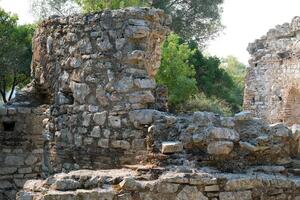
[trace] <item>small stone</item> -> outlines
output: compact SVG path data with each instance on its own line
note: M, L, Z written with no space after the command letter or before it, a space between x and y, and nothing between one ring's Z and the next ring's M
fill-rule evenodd
M121 128L121 118L118 116L109 116L108 120L111 127L116 128Z
M32 172L32 168L31 167L27 167L25 168L20 168L18 169L18 173L23 174L27 174Z
M100 139L98 142L98 146L102 148L108 148L109 146L109 139Z
M129 118L132 123L138 122L136 123L144 125L148 124L151 124L153 121L153 116L155 112L155 110L145 109L141 110L137 110L131 111L129 113Z
M179 192L176 198L176 200L189 200L187 199L192 200L192 199L199 200L207 200L209 199L205 196L204 196L202 192L198 191L197 187L195 186L186 186L182 189L183 190Z
M96 138L100 138L101 130L99 126L95 126L91 132L91 136Z
M242 112L235 114L234 119L237 121L242 121L251 120L253 118L253 114L249 111L242 111Z
M99 112L94 114L93 117L94 122L98 125L103 126L105 124L107 116L107 111L102 111L104 112Z
M88 94L90 93L90 89L88 85L83 83L81 83L71 82L70 87L73 93L73 95L75 100L82 104L85 103L85 99Z
M180 184L168 183L159 183L157 186L157 191L160 193L176 193L178 191L179 185Z
M241 191L237 192L221 192L219 196L219 199L222 200L252 200L252 198L251 191Z
M24 157L20 156L8 156L5 158L5 162L3 162L7 165L11 165L14 166L18 165L16 166L24 165Z
M113 148L119 148L127 150L130 149L130 143L124 140L114 140L116 141L112 141L111 144Z
M0 175L6 175L15 173L17 170L17 168L15 167L4 167L0 168Z
M143 103L141 104L150 103L154 103L155 101L155 99L151 91L140 91L142 92L137 92L129 94L128 93L129 101L129 102L134 104L137 103Z
M34 164L38 161L38 158L37 157L33 155L30 155L26 158L25 163L25 164L30 166Z
M133 178L131 177L125 177L124 180L119 183L120 188L123 190L132 191L136 191L141 189L142 187L142 185Z
M233 142L227 141L217 141L210 143L207 148L207 152L212 155L226 155L230 154L233 149Z
M182 142L176 141L172 142L163 142L162 144L162 148L161 152L165 154L171 153L182 152L183 150L183 146Z
M216 192L220 190L219 185L211 185L209 186L205 186L204 191L207 192Z
M154 80L150 79L136 79L135 78L134 83L138 88L145 89L154 89L156 86L156 84Z
M52 189L53 189L61 191L75 190L79 188L80 187L80 183L79 182L72 179L58 179L60 180L56 180L56 182L52 185Z
M233 129L225 128L215 127L208 129L208 138L214 140L225 140L238 141L240 137L238 132L237 132Z

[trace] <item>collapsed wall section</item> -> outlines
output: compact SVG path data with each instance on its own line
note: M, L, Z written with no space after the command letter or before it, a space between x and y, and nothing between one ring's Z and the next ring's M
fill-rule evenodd
M54 18L44 22L40 25L33 39L33 60L32 71L35 81L35 87L49 96L51 104L49 121L46 127L47 137L47 143L45 150L47 155L45 159L50 173L81 168L95 169L102 168L113 168L125 164L133 164L145 159L147 149L146 144L146 127L136 129L128 114L131 110L163 107L163 97L155 98L155 94L160 94L164 91L156 88L156 84L153 78L160 65L161 45L168 31L167 26L171 19L160 10L145 8L128 8L123 10L105 11L95 14L71 16L64 18Z
M269 31L266 36L264 36L253 43L249 44L248 50L251 55L250 64L246 80L244 95L244 109L253 111L252 112L257 116L262 118L271 123L279 122L283 122L289 125L300 123L300 114L299 110L300 100L299 90L300 80L300 64L299 60L300 46L299 47L300 32L299 17L295 17L292 22L277 26Z

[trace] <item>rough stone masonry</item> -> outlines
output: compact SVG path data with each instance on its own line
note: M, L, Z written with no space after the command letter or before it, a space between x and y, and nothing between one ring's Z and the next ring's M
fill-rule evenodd
M290 125L300 123L300 112L299 108L300 104L300 69L299 56L300 50L299 42L300 34L299 17L295 17L292 22L279 25L272 29L264 36L253 43L249 44L248 50L251 55L250 66L246 80L244 100L244 109L252 111L255 115L263 118L271 123L280 122L284 122Z
M246 111L237 114L233 117L223 117L213 113L203 112L175 115L161 111L165 106L166 90L157 87L153 77L160 66L160 47L167 33L171 19L160 10L145 8L128 8L122 10L106 11L85 15L79 15L60 18L53 18L43 22L38 28L33 41L34 52L32 70L34 81L23 90L12 103L0 108L0 136L1 141L0 168L0 199L37 200L187 200L249 200L253 199L282 200L300 199L300 183L299 172L300 162L297 158L299 151L300 127L296 125L291 128L282 123L268 124Z

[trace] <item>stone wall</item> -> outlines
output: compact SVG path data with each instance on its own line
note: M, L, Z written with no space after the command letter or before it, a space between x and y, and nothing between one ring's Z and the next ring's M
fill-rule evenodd
M46 109L42 107L38 108L22 107L0 107L0 199L13 199L16 192L22 188L26 180L43 177L42 170L43 148L44 141L42 137L43 127L42 122L45 117L46 119Z
M256 116L261 117L271 123L280 122L284 122L290 125L300 123L300 115L298 107L300 102L299 87L300 74L299 57L299 40L300 32L299 17L295 17L292 22L277 26L269 31L266 35L259 39L249 45L248 50L251 55L250 66L248 70L248 74L246 80L244 100L244 109L252 111Z
M37 30L33 40L33 60L32 71L35 81L35 87L49 97L51 106L50 115L47 126L47 145L45 149L47 156L46 164L50 173L82 168L90 169L118 167L125 164L135 164L141 161L146 153L146 129L138 129L134 127L128 114L131 110L163 107L164 101L162 96L156 100L155 95L164 91L157 88L154 80L152 79L160 65L160 48L168 30L167 26L171 20L160 10L144 8L144 9L129 8L124 10L106 11L89 15L80 15L63 18L54 18L42 23Z
M205 168L195 169L174 168L164 171L158 168L144 168L132 170L127 169L117 170L88 171L84 170L74 171L68 174L58 174L46 180L27 182L24 187L24 191L20 192L17 199L22 200L32 199L39 200L61 200L65 199L72 200L78 199L105 200L219 200L281 200L300 200L300 190L299 179L296 177L287 177L282 175L282 168L273 168L263 167L259 169L254 169L245 174L225 174L215 170ZM151 175L157 176L151 179Z

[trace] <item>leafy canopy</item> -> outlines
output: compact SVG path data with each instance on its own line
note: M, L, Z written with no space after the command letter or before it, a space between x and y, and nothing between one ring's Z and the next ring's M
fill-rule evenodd
M5 10L0 9L0 44L1 42L0 51L0 92L2 99L5 103L11 99L16 87L21 87L28 83L30 79L30 66L32 54L31 49L31 41L34 27L29 25L23 25L21 26L17 25L17 16L11 14L4 11ZM8 92L10 92L8 96L7 95Z
M172 30L185 40L193 39L197 41L198 45L203 46L207 40L212 39L217 35L219 31L223 29L221 22L221 17L223 0L161 0L153 0L152 6L154 7L163 9L164 11L172 16Z
M196 81L194 78L195 72L193 68L188 61L189 57L193 55L194 51L190 49L188 45L181 42L179 37L175 34L171 34L164 43L162 50L162 54L161 65L156 77L157 83L167 86L169 94L169 101L172 107L178 104L183 102L192 96L196 91Z
M93 12L105 9L117 9L132 6L140 7L141 6L147 6L148 4L146 0L75 0L82 8L84 12Z

